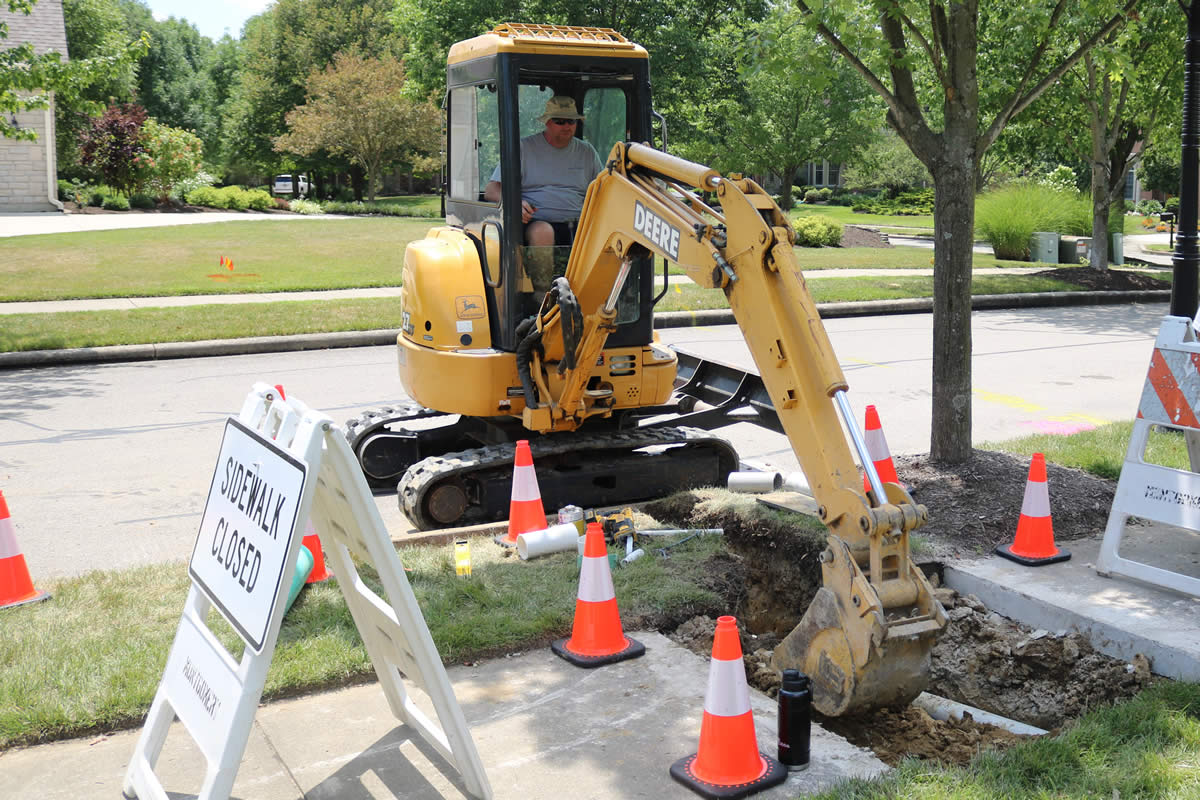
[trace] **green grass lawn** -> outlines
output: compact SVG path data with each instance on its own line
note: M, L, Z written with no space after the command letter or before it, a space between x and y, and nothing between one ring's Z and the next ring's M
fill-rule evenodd
M441 199L439 195L396 195L392 196L377 196L376 202L398 205L415 209L423 213L436 216L441 214Z
M223 304L102 311L13 314L0 316L0 352L9 352L165 342L179 342L324 332L393 329L399 328L399 301L398 297L235 304ZM809 280L808 287L817 303L933 297L933 277L896 276L892 277L832 277ZM972 294L1072 291L1082 287L1063 281L1018 274L976 276L972 283ZM657 311L689 311L729 308L723 292L685 283L674 284L656 307Z
M423 236L438 220L383 217L319 220L291 217L281 219L0 238L0 302L75 298L238 293L400 285L405 245ZM233 271L220 267L221 257L233 259Z
M794 207L788 214L793 221L802 216L817 215L826 216L844 224L873 227L890 234L917 236L927 236L932 235L934 224L933 215L917 215L911 216L856 213L850 207L844 206L813 204L803 204ZM1125 215L1123 225L1124 235L1134 235L1148 232L1140 223L1142 217L1137 215Z

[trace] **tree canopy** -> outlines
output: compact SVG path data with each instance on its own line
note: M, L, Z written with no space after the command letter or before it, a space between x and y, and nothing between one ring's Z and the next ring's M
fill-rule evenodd
M87 91L92 86L116 80L128 73L129 64L145 51L147 40L143 36L124 44L109 39L91 56L67 60L64 54L54 51L38 54L30 43L23 42L0 49L0 137L28 140L36 139L36 132L16 125L13 115L19 112L47 108L52 92L61 103L76 103L98 114L103 109L103 105L88 100ZM30 15L36 0L5 0L10 13ZM8 39L8 25L0 20L0 40Z
M931 172L935 185L935 227L931 459L959 463L971 455L971 275L974 234L974 197L983 156L1012 119L1058 81L1086 53L1121 27L1139 0L1035 0L1017 5L1005 0L875 0L869 4L851 0L795 0L807 24L855 68L887 106L887 122Z
M333 63L323 70L313 72L306 83L307 101L285 115L289 133L275 138L276 150L306 155L322 150L346 157L366 171L368 199L374 201L382 170L391 163L430 157L439 150L441 135L441 113L431 102L411 97L405 92L406 76L402 64L393 57L370 59L345 53L335 55Z

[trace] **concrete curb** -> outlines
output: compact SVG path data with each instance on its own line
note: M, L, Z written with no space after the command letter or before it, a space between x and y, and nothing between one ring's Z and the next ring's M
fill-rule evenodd
M96 363L109 363L324 349L387 345L394 344L399 331L391 330L323 333L237 339L0 353L0 370ZM1170 300L1171 290L1139 290L983 295L972 298L973 309L994 309L1116 304L1138 302L1164 302ZM818 311L824 319L897 314L929 313L932 309L932 298L907 299L817 304ZM666 312L655 315L655 328L673 328L736 324L732 312L726 309Z

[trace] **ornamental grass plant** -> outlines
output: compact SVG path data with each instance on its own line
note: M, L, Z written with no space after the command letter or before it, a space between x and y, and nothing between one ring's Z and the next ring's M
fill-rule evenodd
M1016 182L980 195L976 199L976 235L991 244L998 259L1015 260L1029 260L1031 239L1035 232L1053 232L1068 236L1092 236L1092 208L1090 198L1085 194L1040 183ZM1120 232L1124 229L1124 215L1121 206L1113 206L1109 218L1109 233Z

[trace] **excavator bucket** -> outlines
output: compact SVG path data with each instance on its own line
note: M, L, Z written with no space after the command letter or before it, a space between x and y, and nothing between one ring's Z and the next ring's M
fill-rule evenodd
M833 536L822 558L825 582L801 620L775 650L771 666L776 670L798 669L809 675L813 683L813 706L825 716L841 716L880 707L906 705L925 689L929 680L930 652L945 622L944 612L919 569L910 569L908 576L894 576L874 585L866 579L844 542Z

